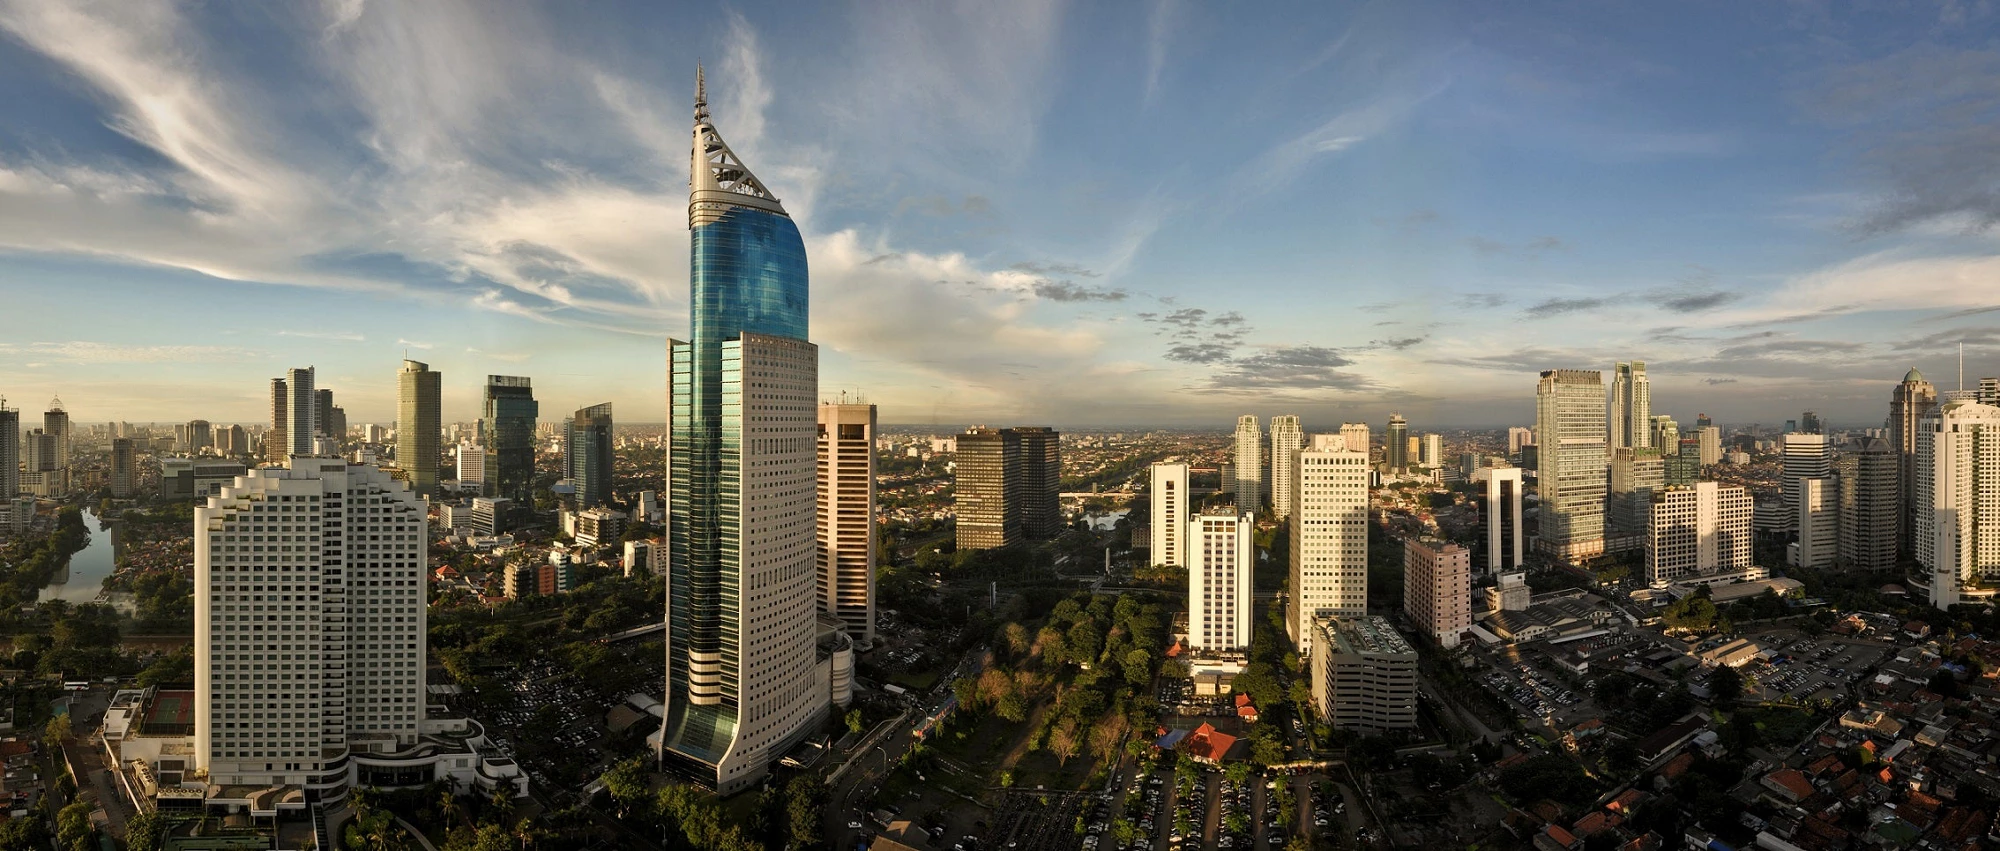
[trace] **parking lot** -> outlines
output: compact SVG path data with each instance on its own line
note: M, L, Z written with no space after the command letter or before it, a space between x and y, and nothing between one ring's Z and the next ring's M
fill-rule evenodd
M1527 663L1519 663L1511 669L1503 669L1490 672L1483 679L1497 693L1503 695L1526 715L1545 718L1578 705L1582 697L1546 674L1537 671Z
M1803 703L1821 699L1836 700L1844 696L1850 684L1871 667L1879 663L1888 650L1873 645L1837 640L1815 640L1800 638L1783 645L1769 661L1759 661L1743 666L1743 673L1757 682L1759 698L1765 701Z

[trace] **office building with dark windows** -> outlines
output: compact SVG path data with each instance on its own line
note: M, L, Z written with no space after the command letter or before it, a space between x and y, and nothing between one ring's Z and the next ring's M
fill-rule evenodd
M482 418L480 423L481 441L488 451L490 467L483 493L503 498L522 505L532 505L534 495L536 431L538 408L529 378L524 376L489 375L484 390Z

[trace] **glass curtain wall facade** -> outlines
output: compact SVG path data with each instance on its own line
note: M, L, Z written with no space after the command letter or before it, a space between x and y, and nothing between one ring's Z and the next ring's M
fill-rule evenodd
M613 450L613 428L612 405L608 402L578 410L570 422L566 440L567 464L566 474L575 488L577 507L583 509L609 504L612 494Z
M691 338L671 345L666 715L661 752L663 766L727 793L747 788L767 774L768 764L813 728L829 704L814 697L816 578L816 350L808 341L808 269L803 242L791 218L731 151L711 124L698 89L690 198Z
M538 404L534 398L529 377L489 375L485 390L481 430L492 467L485 490L487 494L509 499L520 505L533 506L534 490L535 432L538 415Z

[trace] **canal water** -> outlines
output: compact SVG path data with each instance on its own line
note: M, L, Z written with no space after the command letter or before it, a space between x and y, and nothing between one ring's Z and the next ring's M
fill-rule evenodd
M89 543L72 557L66 576L58 574L57 581L45 589L39 599L44 600L61 599L71 603L86 603L95 600L101 591L103 581L112 574L115 567L115 528L103 528L95 511L87 509L83 512L84 524L90 536Z

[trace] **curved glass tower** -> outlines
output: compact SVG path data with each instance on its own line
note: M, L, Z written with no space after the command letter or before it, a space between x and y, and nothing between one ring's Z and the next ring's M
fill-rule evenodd
M762 779L770 763L819 724L828 708L828 690L816 686L816 347L807 341L808 273L802 237L782 206L733 153L710 122L698 75L689 206L692 340L671 342L667 636L667 715L662 733L662 764L730 794Z

